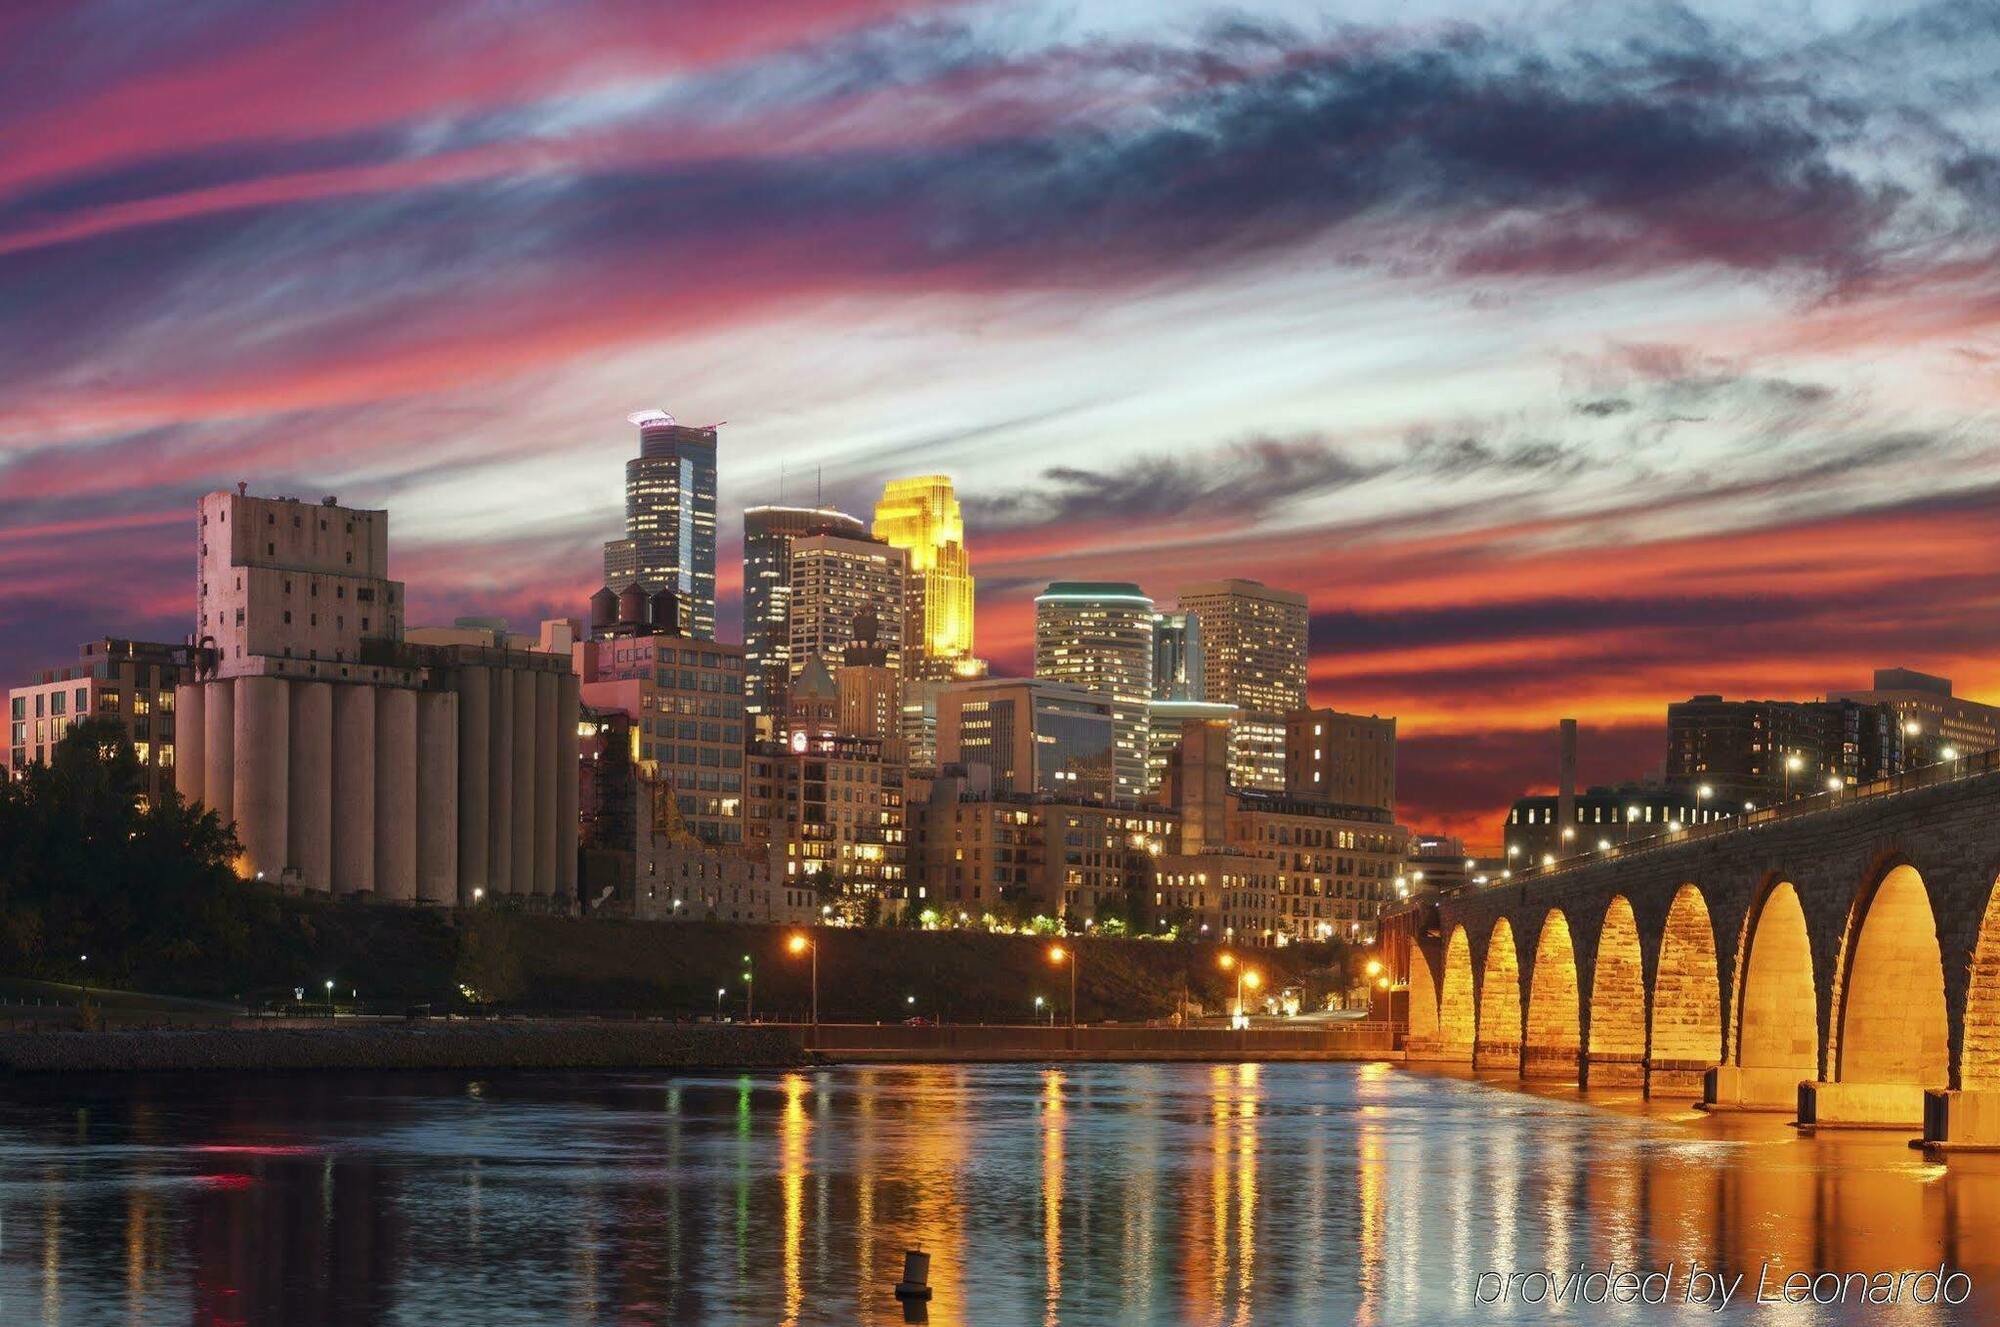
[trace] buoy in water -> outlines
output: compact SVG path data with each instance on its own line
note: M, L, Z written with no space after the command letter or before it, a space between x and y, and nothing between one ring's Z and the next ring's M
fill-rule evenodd
M904 1265L903 1278L894 1288L894 1294L900 1300L917 1300L928 1301L933 1293L928 1284L930 1257L929 1253L916 1250L906 1250L904 1254Z

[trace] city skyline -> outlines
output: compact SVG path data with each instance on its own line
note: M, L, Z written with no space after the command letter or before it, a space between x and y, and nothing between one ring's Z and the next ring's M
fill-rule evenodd
M737 635L742 509L823 500L865 517L885 478L941 470L958 481L979 588L978 649L1003 673L1031 671L1034 596L1053 580L1132 580L1165 605L1182 583L1228 574L1308 593L1313 613L1312 704L1398 716L1404 822L1488 840L1512 797L1553 782L1555 717L1584 720L1583 781L1641 777L1662 760L1665 705L1697 693L1801 698L1865 686L1875 667L1905 665L1954 677L1961 695L1996 694L1996 469L1991 447L1995 194L1991 32L1949 4L1878 15L1855 6L1751 22L1699 5L1660 23L1557 6L1473 6L1449 26L1360 6L1344 30L1292 5L1259 5L1226 30L1208 6L1173 4L1087 20L1039 6L857 3L673 31L607 10L556 39L473 38L463 63L434 60L452 19L372 18L347 36L323 14L143 18L58 64L34 52L105 22L101 11L18 11L4 31L34 67L0 117L0 550L0 663L22 680L99 636L181 638L192 608L183 527L197 495L238 481L397 510L412 623L474 612L579 617L621 512L626 410L658 403L721 432L720 636ZM394 91L369 103L258 79L290 42L333 41ZM1408 176L1302 184L1373 113L1396 120ZM1214 211L1217 186L1260 199L1254 227ZM1785 87L1808 64L1824 79L1814 95ZM931 201L898 207L904 179Z

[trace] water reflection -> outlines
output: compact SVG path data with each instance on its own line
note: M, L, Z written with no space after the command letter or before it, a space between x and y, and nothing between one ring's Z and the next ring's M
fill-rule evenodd
M1546 1308L1473 1303L1481 1272L1689 1266L1776 1284L1788 1271L1965 1268L1978 1290L1963 1309L1899 1307L1898 1323L1990 1322L2000 1308L2000 1165L1927 1165L1897 1134L1799 1134L1774 1117L1704 1117L1612 1095L1593 1099L1366 1065L878 1068L728 1077L372 1077L13 1086L0 1107L0 1324L251 1324L840 1324L902 1321L891 1293L906 1248L930 1253L933 1324L1251 1324L1541 1321ZM1746 1306L1735 1320L1870 1322L1867 1307L1818 1311Z

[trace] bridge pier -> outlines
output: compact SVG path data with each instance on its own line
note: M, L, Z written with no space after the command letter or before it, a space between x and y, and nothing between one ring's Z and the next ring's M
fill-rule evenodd
M1520 1062L1521 1076L1525 1079L1565 1082L1581 1084L1580 1055L1576 1048L1543 1048L1530 1045L1525 1049Z
M1705 1071L1701 1105L1705 1110L1792 1113L1798 1109L1798 1097L1801 1081L1798 1070L1791 1068L1748 1068L1732 1065L1716 1065Z
M1712 1064L1706 1061L1684 1061L1654 1060L1644 1066L1642 1076L1648 1098L1684 1098L1696 1100L1704 1100L1706 1075Z
M1643 1057L1613 1053L1596 1053L1585 1056L1582 1066L1581 1084L1587 1088L1642 1086L1647 1078Z
M2000 1090L1953 1090L1933 1089L1924 1092L1922 1144L1927 1148L1947 1152L2000 1152Z
M1911 1084L1802 1081L1797 1085L1797 1123L1804 1128L1915 1128L1921 1125L1926 1115L1925 1088Z
M1492 1043L1481 1042L1475 1046L1473 1056L1473 1069L1478 1070L1501 1070L1519 1073L1522 1067L1521 1048L1518 1044Z

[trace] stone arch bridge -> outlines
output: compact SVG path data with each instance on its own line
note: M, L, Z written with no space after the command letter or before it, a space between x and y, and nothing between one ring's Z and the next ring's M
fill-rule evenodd
M1598 1085L1643 1085L1650 1094L1699 1096L1712 1108L1797 1111L1800 1124L1923 1128L1925 1140L1943 1147L2000 1146L2000 752L1617 849L1427 905L1409 954L1410 1057Z

